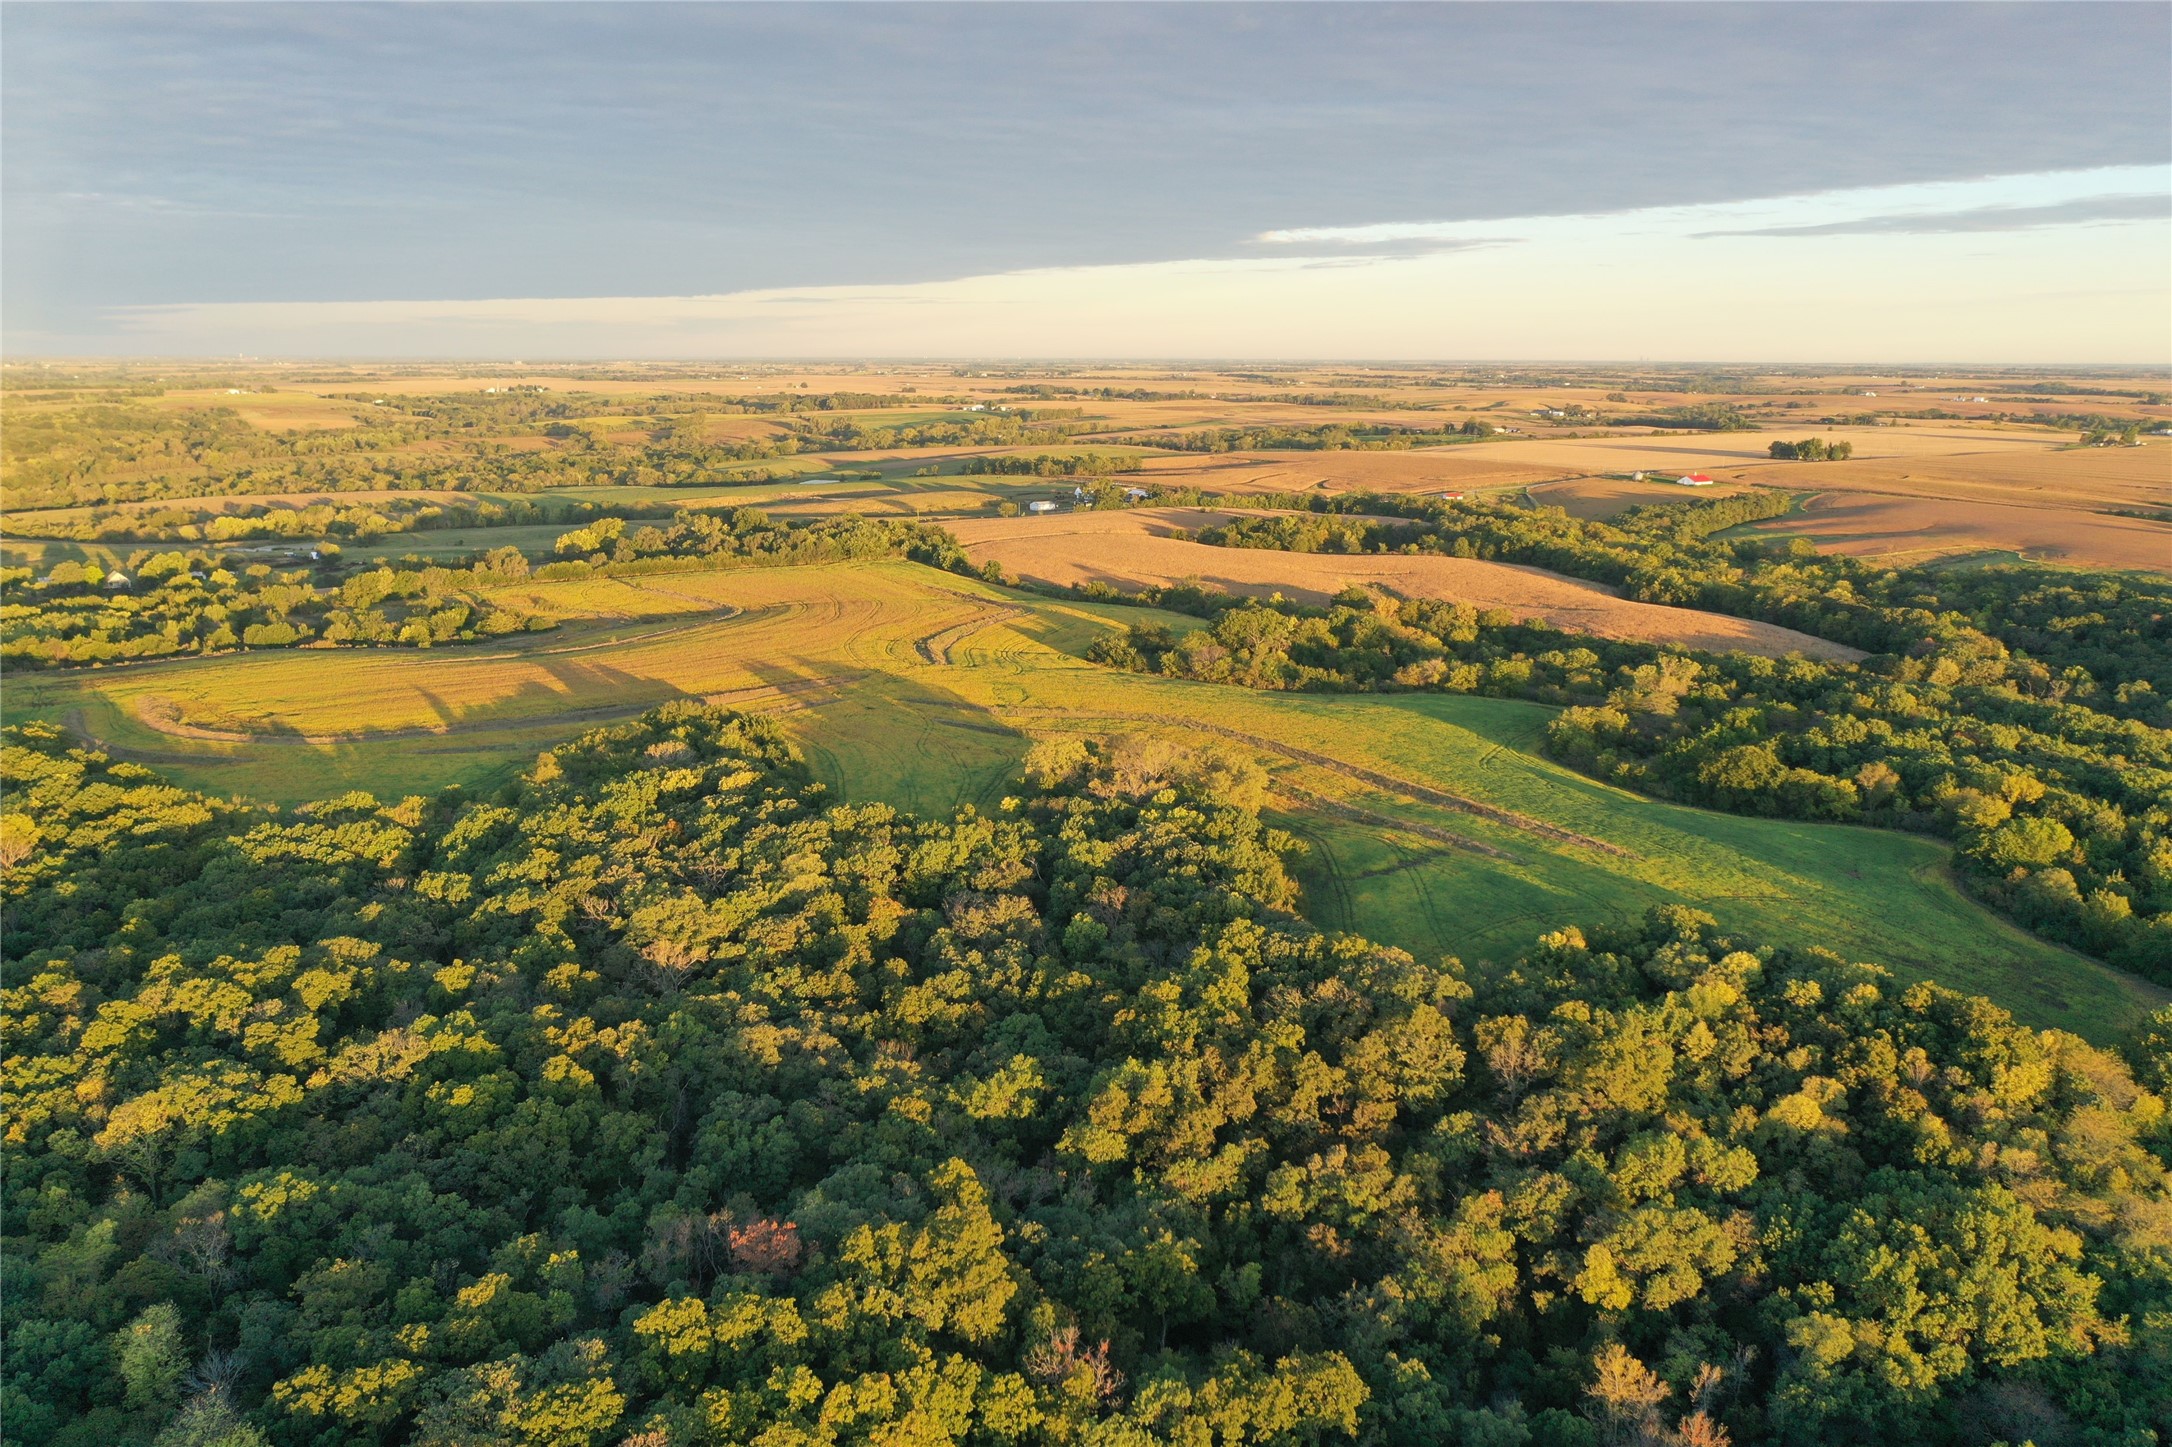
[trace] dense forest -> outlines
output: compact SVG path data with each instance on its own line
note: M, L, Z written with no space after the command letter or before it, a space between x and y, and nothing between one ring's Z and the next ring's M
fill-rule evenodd
M1708 532L1776 504L1754 496L1647 510L1619 524L1581 522L1560 513L1371 499L1373 507L1424 510L1408 524L1317 513L1242 518L1199 535L1224 545L1346 552L1428 550L1538 564L1621 584L1629 595L1764 618L1873 651L1861 664L1724 655L1568 636L1455 604L1355 594L1324 610L1190 594L1152 600L1216 616L1213 625L1180 640L1153 626L1097 646L1101 661L1183 677L1277 689L1431 689L1525 697L1567 707L1547 735L1555 756L1615 783L1710 808L1923 830L1954 839L1974 889L2030 929L2161 981L2172 979L2172 583L2107 574L2049 574L2033 569L1886 570L1753 541L1714 541Z
M646 524L629 530L626 521L610 517L560 536L554 548L562 561L546 565L536 574L544 579L584 576L593 571L641 573L691 564L705 568L724 566L785 566L898 557L960 574L991 577L994 571L972 564L949 532L930 524L853 516L807 521L776 520L755 507L679 512L666 525Z
M6 736L5 781L5 1417L10 1441L71 1447L295 1444L1070 1443L1684 1444L1837 1442L2137 1444L2172 1433L2171 1013L2123 1060L2066 1035L2025 1031L1992 1004L1847 964L1801 940L1750 942L1679 908L1626 927L1548 934L1509 969L1469 970L1306 927L1250 761L1140 740L1041 744L1000 809L931 820L829 800L769 723L682 703L571 742L489 797L337 798L288 814L193 795L33 724Z

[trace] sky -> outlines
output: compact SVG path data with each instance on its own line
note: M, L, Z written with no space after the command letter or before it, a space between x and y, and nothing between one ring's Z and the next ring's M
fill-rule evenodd
M518 358L847 357L1488 358L2172 364L2172 8L2156 3L1312 4L16 4L0 7L0 343L10 357L100 354Z

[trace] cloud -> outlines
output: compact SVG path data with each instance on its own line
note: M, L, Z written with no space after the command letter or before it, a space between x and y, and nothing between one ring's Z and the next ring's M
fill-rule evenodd
M1949 211L1876 215L1820 223L1692 232L1693 240L1726 237L1820 237L1858 235L1926 235L2007 231L2102 222L2172 220L2172 197L2159 193L2081 198L2038 206L1985 206Z
M1827 192L1722 205L1469 223L1283 229L1236 256L1211 254L1139 264L1002 269L933 282L784 287L675 295L557 296L512 293L499 299L160 305L110 308L101 319L122 350L177 355L805 358L876 357L1676 358L1681 360L2159 362L2172 348L2172 305L2163 270L2166 224L2048 224L2101 213L2104 201L2163 187L2157 171L2009 176L1929 187ZM1981 213L2043 217L2047 224L1916 236L1875 227L1849 242L1803 241L1780 267L1757 233ZM2045 277L2089 277L2102 291L2073 299L2042 294ZM1717 231L1752 233L1729 240L1694 240Z
M1342 234L1325 231L1317 233L1270 232L1253 239L1255 244L1276 245L1303 244L1308 250L1301 256L1293 255L1283 259L1319 264L1358 264L1520 244L1521 237L1458 237L1421 235L1382 237ZM1348 248L1322 254L1317 248Z
M920 281L1032 269L1229 255L1266 230L1411 214L1473 226L1454 240L1522 235L1508 218L1607 214L1937 179L2161 161L2172 152L2172 96L2161 82L2172 7L2112 4L1865 4L794 5L438 4L10 6L0 64L8 327L88 331L116 303L693 293ZM185 200L189 206L130 209L68 194ZM1836 219L1789 214L1706 226L1789 224ZM1375 239L1314 254L1392 255Z

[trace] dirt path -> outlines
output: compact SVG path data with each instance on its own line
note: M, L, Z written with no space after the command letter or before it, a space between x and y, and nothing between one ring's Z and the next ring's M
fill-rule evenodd
M1302 808L1381 830L1407 833L1453 849L1500 859L1514 859L1511 853L1431 825L1405 820L1285 783L1277 783L1275 794Z
M948 665L953 663L952 650L969 637L987 627L1026 615L1027 609L1013 605L994 605L977 611L962 622L916 640L915 646L921 658L929 664Z
M1354 765L1311 750L1193 719L1181 721L1185 727L1245 743L1404 797L1541 837L1553 842L1587 848L1619 857L1635 857L1631 850L1443 790ZM1392 816L1385 816L1398 828L1411 827ZM1423 829L1411 828L1411 832L1423 834Z
M1186 716L1143 712L1123 714L1124 719L1167 725L1187 732L1212 734L1271 755L1277 755L1424 804L1476 818L1552 842L1587 849L1620 858L1637 858L1633 850L1448 791L1362 767L1279 740ZM1397 816L1375 813L1356 805L1342 805L1386 826L1433 838L1425 829ZM1010 713L1075 718L1074 714L1049 709L1011 709ZM1499 853L1488 846L1449 835L1461 848L1466 846L1482 853ZM1274 787L1287 792L1305 792L1278 779Z

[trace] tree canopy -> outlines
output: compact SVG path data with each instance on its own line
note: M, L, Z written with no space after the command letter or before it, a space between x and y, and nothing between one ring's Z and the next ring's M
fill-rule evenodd
M1492 1443L2143 1442L2172 1429L2171 1014L2126 1058L2020 1027L1993 1005L1826 955L1810 941L1744 941L1688 910L1545 936L1509 967L1469 970L1306 926L1253 762L1142 738L1043 742L1002 806L931 819L830 800L766 721L680 703L557 748L489 797L335 798L287 814L192 795L33 724L7 734L5 1364L0 1410L22 1443Z

